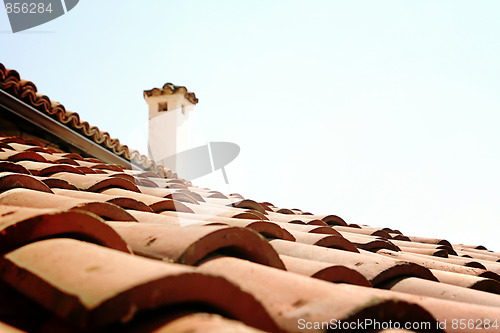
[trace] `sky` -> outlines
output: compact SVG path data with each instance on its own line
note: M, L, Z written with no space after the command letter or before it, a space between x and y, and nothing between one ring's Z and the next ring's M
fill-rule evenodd
M234 142L241 147L240 155L225 168L230 184L225 184L221 171L193 180L193 184L229 193L236 192L256 201L268 201L280 207L297 208L317 214L336 214L348 222L398 229L407 235L443 238L453 243L484 245L489 249L499 251L498 236L500 217L500 130L500 37L500 1L427 0L417 1L346 1L239 1L81 0L73 10L52 21L24 32L12 34L5 10L0 9L0 62L36 84L39 91L125 143L146 153L145 140L136 134L147 119L147 108L142 92L169 82L185 86L199 98L193 117L193 123L206 140Z

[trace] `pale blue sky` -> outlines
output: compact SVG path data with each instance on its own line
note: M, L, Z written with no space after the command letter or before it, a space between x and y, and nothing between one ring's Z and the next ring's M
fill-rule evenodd
M445 238L453 242L480 244L500 251L497 240L500 218L500 135L498 130L500 102L500 2L495 1L170 1L82 0L73 10L58 19L23 33L11 34L5 11L0 11L1 62L37 84L39 91L60 102L86 120L126 142L133 142L131 135L148 116L141 90L162 86L166 82L185 85L199 97L200 101L195 112L207 141L234 141L242 147L240 156L226 170L231 184L225 186L219 172L193 182L226 192L238 192L251 199L271 202L278 206L339 215L348 222L396 228L406 234Z

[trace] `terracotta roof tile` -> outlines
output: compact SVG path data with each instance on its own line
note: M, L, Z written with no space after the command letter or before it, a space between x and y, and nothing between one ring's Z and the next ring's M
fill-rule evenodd
M346 283L369 287L373 286L361 273L342 265L335 265L324 262L317 261L298 258L284 255L279 255L285 265L287 270L296 273L335 283Z
M21 188L16 188L4 192L0 194L0 204L5 205L25 207L36 208L53 208L66 210L69 209L86 211L97 215L107 220L128 221L137 221L127 211L111 203L75 198L27 189Z
M432 273L438 280L440 282L457 286L478 290L485 291L496 294L500 294L500 282L495 280L486 278L468 275L463 274L431 269Z
M289 273L276 269L233 258L218 258L201 265L199 270L207 273L220 275L238 285L244 290L251 293L262 303L278 324L286 330L292 332L301 332L297 324L299 319L314 322L328 321L335 319L349 321L368 317L382 321L392 320L408 322L419 320L435 321L431 315L422 308L402 300L398 301L398 311L394 311L394 304L390 299L381 297L382 293L376 289L350 285L336 284Z
M167 227L160 225L115 222L110 224L123 238L135 253L145 256L190 265L195 265L208 258L215 255L226 255L244 258L261 264L284 269L284 265L275 251L261 235L249 229L235 227L207 226Z
M39 180L34 177L24 174L15 173L7 172L0 172L0 192L8 190L15 188L30 189L37 191L52 193L49 187Z
M455 272L463 274L491 278L500 281L500 276L497 274L490 271L477 268L462 266L457 265L434 260L433 257L426 258L412 254L408 253L391 251L392 250L380 249L377 253L393 258L401 260L407 260L413 262L430 269L434 269L446 271L451 272Z
M500 296L495 294L461 287L449 284L445 284L413 277L402 277L404 278L397 279L379 286L390 290L417 295L421 295L436 298L450 300L457 302L490 306L496 307L500 307Z
M128 252L128 249L124 241L114 231L95 215L82 211L63 211L55 209L37 209L22 207L0 205L0 252L6 252L28 243L49 237L74 235L73 237L89 241L118 250Z
M362 253L355 253L336 249L319 247L312 245L295 243L279 240L271 240L270 243L279 254L304 259L319 261L337 265L341 265L354 270L360 273L375 286L379 284L399 276L415 276L425 278L431 280L437 280L428 269L414 263L395 260L374 254Z
M72 173L63 172L59 172L51 175L50 177L61 179L66 181L78 188L78 189L86 191L91 191L96 192L101 191L107 188L114 187L121 188L136 192L140 192L136 185L128 180L124 179L120 177L109 177L104 175L92 174L81 175Z
M258 302L249 294L243 292L233 286L224 279L211 276L182 265L173 264L132 256L91 244L67 239L51 239L30 244L6 254L0 262L0 275L4 280L29 297L81 329L98 328L117 321L125 322L131 320L136 312L164 305L187 302L203 302L222 309L239 320L261 328L276 331L276 326ZM17 279L18 274L23 274L23 279ZM221 290L228 291L221 294Z

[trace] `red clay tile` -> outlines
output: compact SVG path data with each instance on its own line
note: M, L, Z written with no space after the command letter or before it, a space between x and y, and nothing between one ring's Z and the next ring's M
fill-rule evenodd
M207 204L205 203L197 205L186 203L186 206L190 208L194 213L204 215L214 216L229 217L246 219L259 220L268 220L263 214L253 210L248 210L225 206L223 207Z
M13 150L5 150L1 152L0 153L0 160L15 162L30 160L32 161L47 162L45 158L35 152L20 152Z
M431 270L434 275L439 281L439 282L472 289L479 290L496 294L500 294L500 282L491 279L462 274L443 271L437 270Z
M167 227L163 225L111 222L110 224L127 243L135 253L143 256L190 265L195 265L207 258L216 255L225 255L239 257L268 266L284 269L284 265L275 251L261 235L249 229L234 227L212 226Z
M309 233L293 230L288 230L298 243L300 243L313 245L344 250L358 253L359 252L355 245L348 240L341 236L337 235L329 235L325 234Z
M402 277L378 286L382 288L405 293L442 299L471 304L483 305L496 307L500 307L500 296L498 295L457 286L453 285L436 282L413 277Z
M131 191L136 192L140 192L136 185L129 181L122 178L116 177L110 177L102 175L94 174L90 174L80 175L72 173L61 172L50 175L51 177L65 180L79 189L87 191L98 192L108 188L122 188Z
M275 323L253 296L242 291L224 279L206 274L184 265L172 264L126 254L88 243L67 239L51 239L30 244L7 254L0 262L0 272L2 279L21 292L80 329L93 329L117 322L126 322L132 319L136 312L168 305L196 302L210 305L247 324L265 330L278 331ZM22 273L23 279L18 278Z
M78 167L79 165L75 160L75 159L63 156L62 155L64 154L51 154L39 152L38 154L45 158L48 162L54 163L58 163L67 164Z
M461 266L440 261L435 260L431 257L426 258L423 256L408 253L391 251L392 250L381 249L376 253L396 259L403 260L407 260L430 269L434 269L476 276L491 278L495 280L500 281L500 276L495 273L481 269L470 267Z
M387 239L391 239L392 238L389 233L381 229L375 228L356 228L345 226L333 226L334 229L340 232L347 232L351 233L367 235L371 236L375 236Z
M58 188L70 190L78 190L75 186L64 180L55 178L47 177L35 176L33 177L42 182L46 185L52 189L54 188Z
M439 257L448 258L448 252L444 249L430 249L424 248L410 247L398 246L400 251L402 251L415 254L419 254L427 256L432 256Z
M500 256L497 255L493 253L482 250L479 250L464 248L462 249L457 249L457 254L461 256L465 256L466 255L474 259L479 259L488 261L499 262L500 260Z
M279 255L285 266L287 271L335 283L345 283L358 285L362 286L371 287L371 283L361 274L354 270L341 265L334 265L323 262L292 257L284 255Z
M440 256L432 258L433 260L462 266L478 268L483 269L487 269L484 265L473 259L459 257L457 256L450 255L446 257L440 257Z
M267 213L269 219L274 221L283 222L301 221L305 223L314 220L318 219L323 221L329 225L346 225L344 221L338 217L334 215L294 215L296 214L291 215L272 212Z
M448 254L452 255L456 255L457 254L454 249L450 246L446 245L446 243L441 244L437 244L425 243L414 241L410 241L392 240L393 243L399 247L415 248L433 250L446 250Z
M50 150L46 149L42 147L30 145L14 142L10 142L9 145L14 150L22 152L24 151L31 152L39 152L50 153Z
M375 251L382 248L397 251L400 249L390 241L382 238L367 235L351 233L342 231L341 230L340 234L348 240L358 248L370 251Z
M41 162L31 161L19 161L18 164L24 167L31 172L34 176L48 176L55 173L62 172L67 172L72 173L79 174L83 175L84 173L76 168L70 165L64 164L57 164Z
M200 224L207 225L228 225L236 227L247 228L251 229L259 233L266 238L275 239L275 238L284 240L295 241L295 237L288 231L275 223L267 221L261 221L259 220L255 221L243 219L228 218L212 217L207 217L208 220L203 220L203 216L194 215L204 221Z
M52 190L55 194L73 198L84 199L93 201L104 202L108 202L116 205L124 209L130 209L143 211L152 213L153 211L150 207L142 202L129 197L125 195L111 195L100 193L91 192L75 190L71 190L54 188ZM136 193L134 192L127 192L130 193Z
M281 255L286 255L298 258L310 260L314 260L347 267L360 273L375 286L386 281L393 279L400 276L414 276L436 281L436 279L428 269L413 263L388 259L370 252L356 253L340 250L279 240L271 240L270 243L277 252Z
M46 185L42 182L34 177L29 175L16 173L6 172L2 172L0 175L0 192L6 191L11 189L20 188L24 188L42 192L52 193L51 189Z
M116 232L94 215L83 211L63 211L51 209L37 209L22 207L0 205L0 252L4 252L9 251L28 243L41 239L51 237L62 237L70 235L78 239L84 239L121 251L129 252L125 243Z
M19 164L7 161L0 161L0 172L9 172L22 174L26 174L30 175L31 174L27 169L20 165Z
M141 192L141 193L150 195L162 198L168 198L191 203L196 204L199 202L206 202L202 197L195 193L187 190L180 190L161 188L155 188L140 186L138 186Z
M155 212L161 212L167 210L172 211L176 211L190 213L195 213L184 204L175 200L159 198L157 197L145 194L133 192L126 190L118 188L109 188L101 191L101 193L110 195L126 197L132 198L143 203L151 208Z
M300 225L300 224L280 222L272 220L271 222L278 224L278 225L287 230L292 231L292 230L309 233L324 234L342 236L339 232L334 229L330 227L319 226L313 225Z
M285 330L291 332L301 332L305 329L299 325L301 319L308 322L321 322L335 319L348 322L369 318L384 321L390 320L399 322L428 321L436 322L431 315L421 307L410 303L398 298L394 300L382 291L377 289L345 284L336 284L311 278L238 259L225 257L212 260L201 265L197 270L207 273L222 276L238 285L244 290L253 294L265 307L279 325ZM326 332L325 328L314 332Z
M5 205L36 208L51 208L65 210L71 209L87 211L97 215L107 220L128 221L136 221L134 217L121 208L113 204L104 202L98 202L90 200L72 198L54 194L31 190L31 189L18 188L9 190L0 194L0 204Z

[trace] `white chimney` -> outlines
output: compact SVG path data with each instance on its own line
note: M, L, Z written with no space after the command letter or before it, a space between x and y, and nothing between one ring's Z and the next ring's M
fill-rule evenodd
M149 157L155 161L160 161L165 158L186 150L189 148L189 116L195 105L199 102L194 93L188 92L186 88L182 86L177 86L167 82L161 89L157 88L144 91L144 97L149 107L149 127L148 150Z

